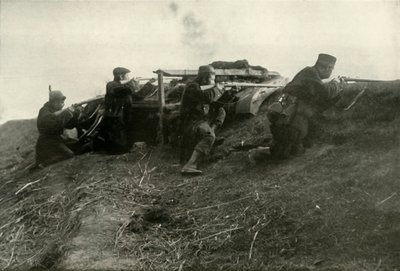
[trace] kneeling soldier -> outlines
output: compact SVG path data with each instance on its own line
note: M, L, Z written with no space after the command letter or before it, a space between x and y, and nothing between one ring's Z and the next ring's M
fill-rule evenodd
M70 158L75 154L67 145L69 142L61 137L65 128L70 129L74 127L77 121L78 111L72 106L63 110L64 102L66 98L61 91L55 90L50 92L49 99L40 110L37 119L37 126L39 131L39 135L36 146L36 166L42 167L60 161Z
M226 113L222 107L218 108L216 114L210 114L210 104L220 98L223 93L223 87L216 85L215 80L215 69L211 66L208 65L204 66L199 66L198 75L194 81L187 84L182 96L180 112L183 136L181 144L181 161L186 158L184 152L187 150L193 151L188 161L183 167L181 171L182 174L200 174L203 172L197 168L199 161L201 157L209 154L215 140L215 130L222 125L225 119Z
M273 137L273 145L271 148L271 153L273 158L283 159L288 158L292 155L298 155L303 153L305 145L311 144L311 135L315 133L315 126L313 118L335 104L340 98L344 83L333 80L329 82L325 83L321 80L330 78L336 62L336 58L327 54L319 54L318 58L314 66L302 69L284 89L279 101L272 104L269 109L268 117L271 124L270 126Z

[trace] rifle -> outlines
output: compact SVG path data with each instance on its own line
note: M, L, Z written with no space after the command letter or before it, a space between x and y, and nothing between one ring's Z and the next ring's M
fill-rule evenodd
M340 76L338 77L339 81L347 83L370 83L387 82L387 80L366 79L364 78L355 78L343 76ZM361 90L355 97L351 103L345 108L344 107L343 111L347 111L353 107L357 102L360 98L365 92L367 90L367 86L364 86Z
M375 82L384 82L385 80L368 79L362 78L355 78L343 76L339 76L339 80L346 82L362 82L366 83Z
M93 98L88 99L78 103L73 104L73 106L80 106L91 102L96 101L103 99L104 99L105 95L99 95Z

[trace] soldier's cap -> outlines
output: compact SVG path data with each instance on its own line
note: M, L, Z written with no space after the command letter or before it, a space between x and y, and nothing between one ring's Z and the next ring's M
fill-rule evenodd
M113 74L114 76L123 75L130 72L130 70L126 68L122 67L116 67L115 69L114 67Z
M55 101L64 101L66 98L60 90L52 90L54 91L50 91L49 96L49 100L50 102Z
M202 74L206 73L215 74L215 69L210 65L202 65L204 66L200 66L198 70L198 74Z
M333 65L335 64L337 59L333 56L328 54L320 53L318 56L317 62L321 62L327 64L333 64Z

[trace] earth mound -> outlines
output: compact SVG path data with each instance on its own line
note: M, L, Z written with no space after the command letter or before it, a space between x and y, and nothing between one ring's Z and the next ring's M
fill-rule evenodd
M382 83L356 84L349 89L342 101L344 109L364 85L368 88L355 106L346 111L339 109L328 111L321 118L317 141L303 156L284 161L268 162L255 165L247 162L248 148L269 143L270 137L266 115L263 109L256 117L246 117L228 123L221 133L227 140L215 150L211 161L205 161L203 176L188 178L180 176L176 151L166 146L153 147L138 143L128 154L111 156L93 153L75 157L34 172L27 172L26 167L33 161L36 136L35 120L13 121L0 126L2 140L0 166L0 268L14 270L207 270L396 270L400 265L400 220L399 173L400 81Z

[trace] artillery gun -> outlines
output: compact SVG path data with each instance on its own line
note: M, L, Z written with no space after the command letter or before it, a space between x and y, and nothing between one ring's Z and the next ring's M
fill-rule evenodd
M153 72L158 76L157 82L153 83L153 89L141 94L144 99L134 101L131 118L132 122L131 128L133 137L132 142L143 141L152 144L160 142L175 144L179 136L179 108L181 96L186 83L197 76L197 70L184 69L180 70L161 69ZM262 104L267 102L277 92L288 83L288 79L273 71L257 66L242 65L238 67L234 65L229 66L229 62L213 62L218 64L214 66L216 73L216 81L224 85L225 93L215 102L215 106L222 106L226 110L228 118L235 120L237 115L256 115ZM104 95L81 102L77 105L83 108L78 127L78 134L81 141L88 141L94 136L101 125L104 102Z

